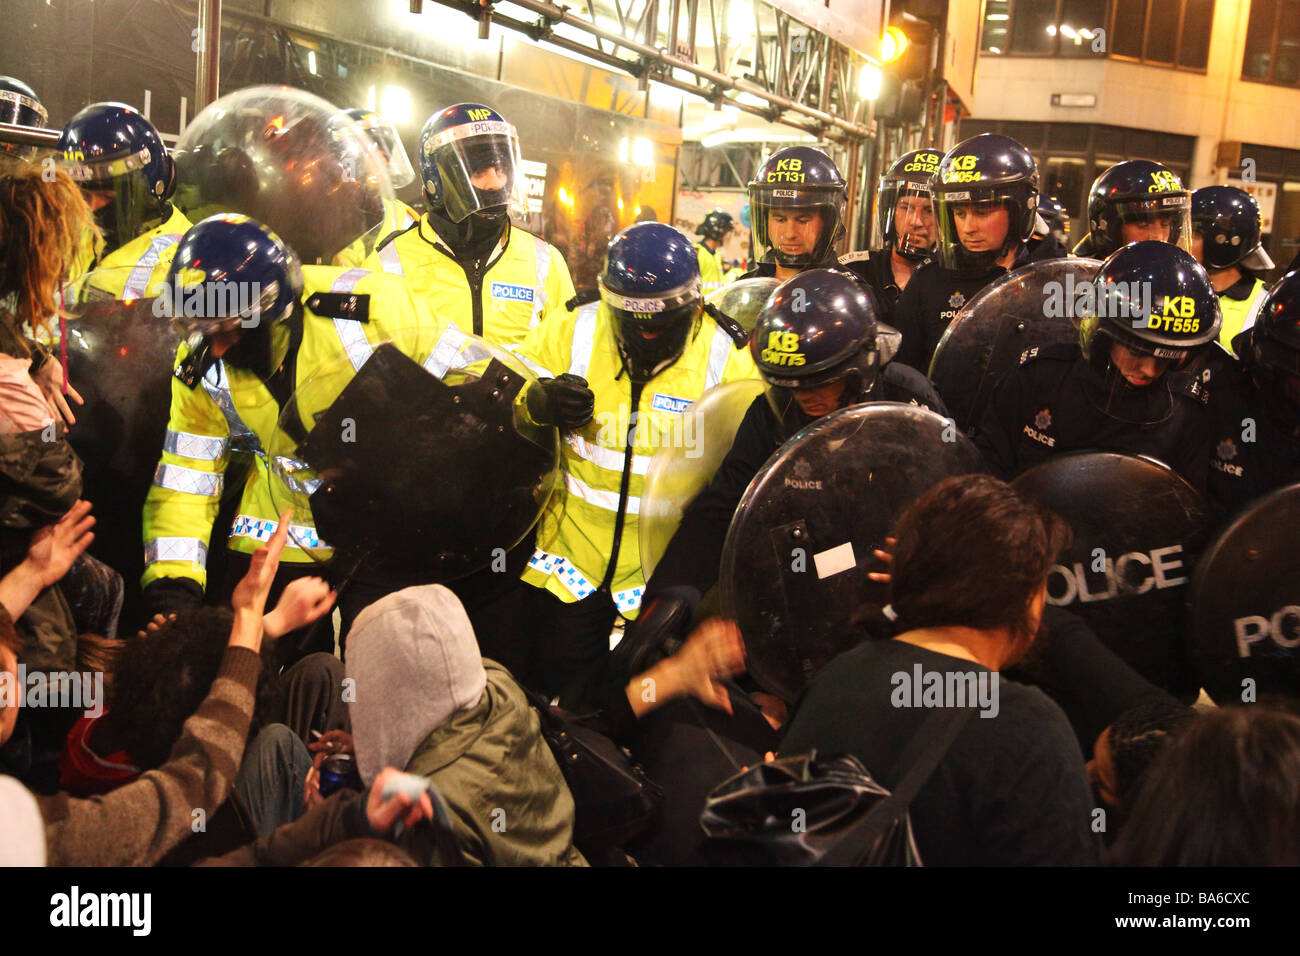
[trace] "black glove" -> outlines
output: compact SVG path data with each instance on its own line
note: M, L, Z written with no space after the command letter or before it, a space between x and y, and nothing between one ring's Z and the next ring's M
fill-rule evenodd
M535 422L545 425L555 425L563 431L572 431L583 427L592 420L594 408L594 395L582 377L566 373L554 379L542 379L527 393L526 402L529 414Z
M625 682L676 651L690 628L700 597L699 592L687 586L670 587L643 601L640 616L625 629L624 636L613 652L611 664L619 673L620 681Z

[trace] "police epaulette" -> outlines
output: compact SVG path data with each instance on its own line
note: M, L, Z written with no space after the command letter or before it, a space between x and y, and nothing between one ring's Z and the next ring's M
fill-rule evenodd
M210 366L215 363L216 359L211 353L210 344L205 338L200 344L178 363L173 373L175 377L190 389L194 388Z
M1191 398L1204 406L1208 404L1209 398L1209 390L1199 375L1182 372L1176 374L1172 389Z
M864 261L869 261L872 253L868 250L860 250L841 255L838 259L838 264L846 264Z
M309 297L304 304L314 313L325 318L335 318L365 322L369 322L369 294L318 292Z
M1023 351L1020 356L1018 365L1024 365L1033 360L1043 358L1063 360L1072 360L1077 354L1075 346L1068 343L1053 343L1032 347Z

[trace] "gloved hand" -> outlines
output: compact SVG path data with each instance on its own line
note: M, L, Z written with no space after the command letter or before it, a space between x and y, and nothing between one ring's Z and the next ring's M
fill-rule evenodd
M583 427L592 420L594 408L594 395L582 377L566 373L554 379L542 379L527 392L526 401L528 413L536 423L547 425L555 425L563 431L571 431Z
M623 638L612 653L612 666L616 668L621 680L626 681L650 667L678 649L690 626L701 596L694 588L678 586L667 588L643 602L639 617L627 627Z
M203 590L197 581L187 578L166 577L153 580L142 592L145 619L148 620L159 614L165 615L201 605L203 600Z

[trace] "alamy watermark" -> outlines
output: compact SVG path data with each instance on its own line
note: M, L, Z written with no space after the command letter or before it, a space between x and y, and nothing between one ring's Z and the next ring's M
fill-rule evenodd
M105 698L103 673L98 671L78 672L64 672L28 671L25 664L19 663L17 673L0 670L0 709L16 706L77 709L83 710L86 717L96 718L104 714Z
M987 670L953 671L933 671L924 669L920 663L915 663L911 671L897 671L891 677L891 704L897 708L979 708L981 718L995 718L999 712L999 673Z
M153 314L160 318L198 318L214 320L240 316L240 326L244 328L257 327L260 323L262 287L258 282L199 281L192 284L161 284L153 304Z

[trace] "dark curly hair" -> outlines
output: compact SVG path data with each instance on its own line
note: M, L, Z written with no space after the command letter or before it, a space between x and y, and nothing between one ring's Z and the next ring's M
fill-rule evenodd
M142 769L152 769L165 763L186 722L205 699L217 675L230 635L234 615L229 607L202 607L186 610L154 632L128 640L116 664L108 708L111 721L122 747ZM255 736L279 694L278 681L268 653L264 647L262 672L259 679L249 740Z

